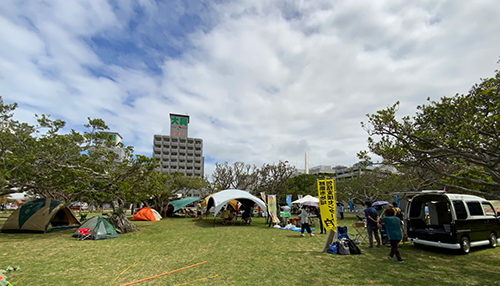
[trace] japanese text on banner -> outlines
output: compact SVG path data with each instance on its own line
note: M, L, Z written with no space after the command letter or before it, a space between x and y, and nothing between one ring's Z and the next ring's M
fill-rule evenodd
M335 188L334 179L328 179L326 180L318 180L317 183L318 189L319 205L321 218L323 225L327 232L331 229L337 232L336 211Z

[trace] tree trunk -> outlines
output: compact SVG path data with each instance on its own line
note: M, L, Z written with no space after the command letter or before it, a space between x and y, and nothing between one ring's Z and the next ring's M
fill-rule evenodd
M126 210L124 210L124 206L123 201L119 200L112 201L113 213L109 219L109 220L119 234L122 234L130 232L138 231L138 228L129 221L126 216Z
M114 213L109 219L109 220L119 234L122 234L130 232L138 231L139 229L126 218L126 214L125 213L117 214L119 213Z

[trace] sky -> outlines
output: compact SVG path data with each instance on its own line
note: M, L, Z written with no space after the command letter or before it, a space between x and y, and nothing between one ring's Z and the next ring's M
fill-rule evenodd
M169 113L190 115L189 137L203 138L206 176L211 176L215 163L240 161L258 166L286 161L300 169L305 168L304 153L309 152L309 166L326 165L352 165L358 161L356 153L367 148L368 133L360 125L368 120L366 116L400 101L399 116L414 115L417 106L442 97L465 93L482 78L493 77L500 54L500 6L496 0L460 1L403 1L315 1L247 0L236 1L120 0L107 1L51 0L3 0L0 6L0 93L5 103L18 102L15 119L35 124L34 114L50 114L52 118L66 121L65 133L72 129L83 132L88 117L103 119L112 130L121 134L125 145L133 145L137 154L152 156L154 134L170 134Z

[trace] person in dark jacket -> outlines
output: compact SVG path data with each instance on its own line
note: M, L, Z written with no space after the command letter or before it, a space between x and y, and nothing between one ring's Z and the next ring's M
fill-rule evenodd
M378 229L378 214L376 210L372 207L372 203L369 201L365 203L366 208L364 212L365 214L367 229L368 238L370 245L368 248L373 248L373 235L375 235L376 243L377 241L377 246L375 247L380 247L381 243L379 234Z

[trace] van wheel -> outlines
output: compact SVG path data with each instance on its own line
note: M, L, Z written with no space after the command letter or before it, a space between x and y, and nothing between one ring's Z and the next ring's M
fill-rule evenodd
M464 254L468 254L470 251L470 247L471 249L469 238L465 236L463 236L460 241L461 252Z
M496 248L497 246L497 235L496 237L495 233L491 233L489 239L490 245L492 248Z

